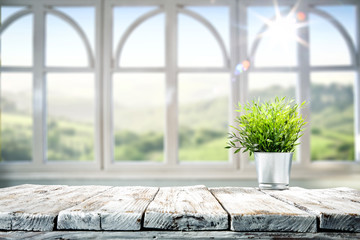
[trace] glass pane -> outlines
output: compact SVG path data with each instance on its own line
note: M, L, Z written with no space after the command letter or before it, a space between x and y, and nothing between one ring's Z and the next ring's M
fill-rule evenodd
M25 7L11 6L0 6L0 8L1 14L0 12L1 19L1 23L4 23L5 20L7 20L7 18L16 13L20 11L25 9Z
M247 21L248 25L247 30L247 34L248 52L250 52L253 44L256 39L260 37L261 32L264 31L263 29L266 25L265 21L268 19L273 19L275 15L275 12L274 7L261 7L257 6L259 7L248 7L247 10ZM282 11L284 10L283 8Z
M124 67L163 67L165 64L165 14L161 13L146 20L137 27L135 29L129 36L124 45L120 54L119 66ZM118 35L116 27L114 30L114 35ZM116 42L116 48L118 43Z
M113 77L113 102L114 142L114 161L148 161L161 162L164 158L163 152L164 148L163 140L164 136L165 98L165 83L163 74L144 73L142 74L132 73L134 74L115 74Z
M261 102L268 101L273 101L277 97L281 98L285 97L289 99L296 99L296 91L295 93L297 75L294 73L249 73L249 80L248 82L249 94L248 98L250 101L260 99ZM297 157L296 155L297 149L293 156L293 161L296 161ZM253 155L249 158L251 162L255 159Z
M115 54L116 48L120 40L124 33L131 24L137 19L143 15L154 10L158 8L159 7L153 6L148 6L130 7L126 7L120 6L122 7L114 7L113 10L113 37L112 41L113 45L113 51Z
M34 15L30 14L25 16L18 19L10 25L8 27L2 34L0 43L1 45L1 62L2 66L31 66L33 63L32 57L33 45L33 16Z
M356 6L346 5L341 4L343 5L329 6L321 6L317 7L317 8L326 12L332 16L338 21L342 24L342 26L346 29L355 45L356 46L356 16Z
M310 35L310 64L314 66L341 65L347 65L351 64L351 59L350 55L349 50L344 39L338 30L334 27L326 20L314 14L310 14L310 29L309 27Z
M215 28L222 38L224 42L226 48L229 52L230 36L230 29L229 18L230 20L229 11L229 7L221 6L192 6L190 7L186 7L186 9L196 13L203 17L212 24L213 27Z
M179 74L179 88L179 157L180 161L228 161L228 152L225 148L227 140L228 126L229 93L230 77L228 74Z
M56 7L55 9L59 11L60 11L68 16L76 22L84 32L91 46L93 51L94 51L95 47L95 42L94 44L95 36L95 8L93 7Z
M296 82L297 76L295 73L249 73L249 82L248 80L249 93L248 100L255 100L260 98L261 101L267 101L275 99L275 97L279 97L296 98L295 91Z
M48 106L47 113L47 142L48 146L47 153L47 158L49 161L56 160L94 160L94 113L95 109L94 102L94 78L92 74L47 74L47 102Z
M30 161L32 158L32 136L33 138L32 129L33 125L32 114L32 101L33 97L32 92L32 75L29 73L1 73L1 150L1 161Z
M46 14L46 66L72 66L81 67L88 66L88 61L86 48L80 36L72 26L63 20L58 17L51 14Z
M312 161L323 160L354 160L355 155L354 144L354 103L353 88L355 74L352 72L323 72L321 73L315 73L311 74L311 156Z
M296 20L295 16L290 13L290 7L280 7L279 10L281 14L281 18L275 18L275 14L276 8L272 7L250 7L248 10L248 53L250 55L255 42L260 39L260 41L255 52L254 60L254 64L256 67L267 66L296 66L297 62L297 30L301 25Z
M220 47L214 36L212 34L202 23L188 16L183 14L178 14L178 27L179 25L178 34L178 65L181 67L224 67L224 62L222 52Z

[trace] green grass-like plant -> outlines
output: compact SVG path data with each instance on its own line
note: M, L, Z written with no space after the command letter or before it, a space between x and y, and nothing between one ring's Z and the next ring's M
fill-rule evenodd
M298 140L302 135L306 123L299 112L299 109L303 107L305 103L304 101L301 105L295 103L294 99L278 98L277 96L274 101L270 101L261 103L259 99L247 103L243 106L239 103L238 108L236 111L242 114L234 120L239 124L236 126L230 126L237 131L229 133L229 140L226 148L232 148L236 149L233 153L238 153L242 148L244 153L249 151L251 156L255 152L295 152L295 147L299 144Z

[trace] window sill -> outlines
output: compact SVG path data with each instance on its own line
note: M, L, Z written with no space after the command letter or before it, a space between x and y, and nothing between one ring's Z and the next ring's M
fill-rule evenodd
M51 164L38 166L28 165L18 165L2 164L0 170L0 179L126 179L124 180L133 179L227 179L231 180L242 179L256 179L256 170L254 164L248 165L243 169L237 170L232 164L224 165L215 165L190 164L177 166L161 165L122 165L120 164L113 168L110 166L103 170L101 170L99 165L95 163L93 164ZM314 163L307 166L293 165L291 175L291 179L320 179L329 178L358 177L360 181L360 163L328 163Z

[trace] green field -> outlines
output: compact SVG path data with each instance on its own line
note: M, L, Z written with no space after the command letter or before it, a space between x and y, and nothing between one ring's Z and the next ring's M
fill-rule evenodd
M354 131L353 100L351 96L346 97L342 94L349 94L348 87L331 87L316 89L325 94L343 97L336 99L323 97L313 98L311 122L307 127L311 129L311 160L354 160ZM226 99L219 99L223 103L206 102L186 107L180 111L187 117L179 122L186 123L180 126L179 139L179 160L184 161L228 161L228 151L224 149L226 145L227 128L223 121L225 112L223 108ZM49 119L48 126L47 142L48 146L47 156L48 160L72 160L85 161L94 159L94 130L92 125L63 119ZM141 131L124 130L114 132L115 138L114 160L119 161L143 161L148 160L156 162L164 161L164 147L163 134L150 129L146 130L143 124ZM1 133L1 157L2 161L30 160L32 155L32 145L33 141L32 130L32 121L29 114L14 112L2 112ZM205 120L210 120L201 123L201 116L206 116ZM149 114L149 122L156 122ZM132 124L139 124L137 121Z
M82 124L66 121L58 121L50 120L48 124L48 129L47 142L48 146L47 157L50 160L90 160L94 159L93 140L93 130L90 125ZM32 155L32 145L33 141L32 128L32 119L27 115L2 113L1 132L1 140L2 144L1 155L1 159L7 161L15 161L30 160Z

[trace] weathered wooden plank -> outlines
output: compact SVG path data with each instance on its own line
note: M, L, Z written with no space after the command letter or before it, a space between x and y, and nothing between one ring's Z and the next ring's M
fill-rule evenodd
M109 188L104 186L73 186L53 185L49 186L33 185L26 185L17 187L2 189L0 192L0 228L3 230L15 230L38 231L50 231L54 229L54 222L59 212L62 210L78 204L87 199Z
M31 197L36 192L44 186L40 185L24 184L25 185L13 186L15 187L1 188L0 191L0 230L12 230L12 221L15 216L14 211L18 215L21 213L20 206L16 209L13 208L14 205L18 204L18 200L23 201L26 203L26 201L31 201ZM57 185L53 187L58 187Z
M360 191L355 189L344 187L337 187L339 188L321 189L313 189L314 192L318 192L322 194L330 194L330 197L334 195L334 194L338 197L352 201L360 203ZM296 189L295 187L294 189Z
M164 239L168 240L187 239L260 239L285 239L289 240L296 239L314 239L337 240L341 239L344 240L351 240L360 239L360 233L336 232L304 233L267 232L244 232L222 231L194 231L190 232L178 231L63 231L41 232L23 232L17 231L15 232L0 232L0 239L8 240L21 239L32 240L55 239L69 239L73 240L94 239L108 240L121 239Z
M0 193L3 192L9 192L7 193L12 192L10 193L20 192L24 190L25 189L29 189L29 188L33 189L38 188L40 188L44 185L28 184L21 184L23 185L18 185L10 187L2 188L0 188Z
M352 201L350 197L344 197L344 193L335 189L329 190L311 190L299 188L290 188L290 190L280 191L263 191L266 193L276 198L293 205L310 213L316 214L319 219L319 228L324 229L347 231L360 232L360 203L356 201Z
M159 188L155 187L114 187L96 196L89 199L78 205L60 212L58 218L58 222L57 229L63 229L90 230L140 230L142 217L146 208L157 192Z
M155 198L150 204L145 212L144 225L145 228L176 230L222 230L228 228L228 215L218 202L205 186L194 186L190 187L167 187L161 188Z
M210 189L211 191L230 215L231 221L230 229L234 231L276 231L299 232L316 232L316 216L305 212L297 208L267 195L254 188L225 187L227 188L216 188Z

